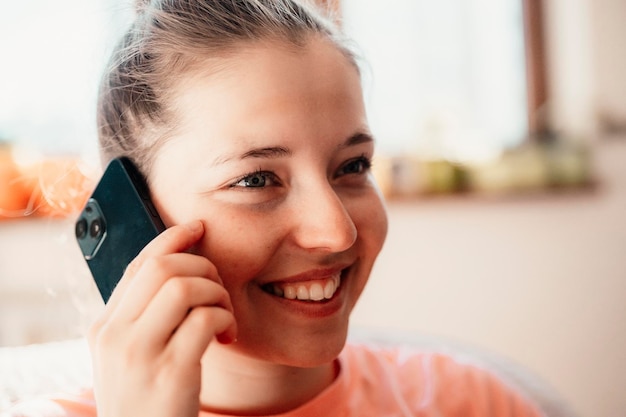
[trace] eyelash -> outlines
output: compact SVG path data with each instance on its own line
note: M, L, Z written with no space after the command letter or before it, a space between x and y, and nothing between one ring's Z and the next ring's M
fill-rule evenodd
M240 177L230 185L230 188L255 188L262 189L267 187L265 183L268 179L275 184L271 185L281 184L274 173L258 169L248 173ZM348 161L342 165L339 171L344 171L349 166L356 163L360 164L357 172L348 172L334 176L339 177L343 175L362 175L370 171L372 164L372 160L364 155L359 157ZM244 181L250 181L250 178L255 177L255 176L263 178L262 184L258 186L245 186L237 185Z
M273 182L278 184L279 182L277 178L273 173L268 171L264 171L260 169L248 173L240 177L230 185L230 188L257 188L261 189L266 187L265 182L269 179ZM251 186L242 186L238 185L243 181L247 180L255 176L259 176L263 178L263 184L257 187Z
M364 154L359 157L348 161L339 169L344 170L348 166L355 163L360 163L360 168L358 172L345 173L344 175L351 175L349 174L357 175L361 175L366 173L370 170L372 166L372 162L370 158L366 157Z

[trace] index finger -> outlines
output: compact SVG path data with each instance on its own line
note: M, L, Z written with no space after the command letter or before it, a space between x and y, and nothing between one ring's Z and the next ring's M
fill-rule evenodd
M122 277L112 293L107 304L107 309L114 309L119 302L127 286L146 260L156 256L182 252L188 249L196 243L202 236L204 232L204 228L201 221L197 220L184 224L172 226L161 233L148 244L127 267Z

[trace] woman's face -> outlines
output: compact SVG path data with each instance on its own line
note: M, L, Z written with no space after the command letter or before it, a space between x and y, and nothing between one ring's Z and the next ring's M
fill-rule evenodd
M343 347L350 313L364 288L374 262L383 244L387 229L385 209L368 167L375 148L368 128L358 73L352 64L326 40L312 38L303 49L276 43L253 44L228 59L217 73L192 75L175 88L174 108L180 121L173 138L164 144L156 157L150 179L155 202L166 224L171 225L198 219L203 221L206 233L195 251L205 256L215 264L232 300L238 327L238 341L229 348L260 359L296 366L315 366L332 360Z

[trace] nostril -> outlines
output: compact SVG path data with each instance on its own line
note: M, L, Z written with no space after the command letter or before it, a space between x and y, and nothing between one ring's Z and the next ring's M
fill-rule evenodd
M304 233L304 242L307 242L306 246L318 248L323 248L335 251L342 251L347 249L353 245L356 240L356 227L350 218L346 216L345 218L325 219L314 222L307 229Z
M339 252L349 249L357 239L357 230L350 214L335 190L328 183L323 189L309 190L299 201L293 212L295 214L294 235L297 245L307 249L321 249L335 252Z

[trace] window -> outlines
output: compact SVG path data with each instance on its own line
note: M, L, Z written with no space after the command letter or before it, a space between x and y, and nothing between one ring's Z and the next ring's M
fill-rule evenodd
M522 6L520 0L387 0L342 0L342 12L345 29L361 48L367 62L364 80L370 122L382 150L388 152L417 152L422 155L461 160L475 160L490 157L507 147L519 144L528 134Z
M522 16L520 0L387 0L343 0L341 4L345 28L361 47L372 71L365 71L365 86L370 121L384 151L418 151L424 154L433 153L451 158L479 158L521 141L527 134L526 96ZM132 12L130 2L115 0L50 2L45 0L9 2L0 16L0 54L3 58L0 67L0 138L49 153L82 153L95 147L95 102L98 80L117 33L127 24Z
M49 154L66 153L81 153L95 146L95 102L99 77L110 52L115 33L125 26L130 11L121 6L119 0L66 0L55 2L44 0L27 0L6 2L0 15L0 89L2 96L0 103L0 140L8 141Z

